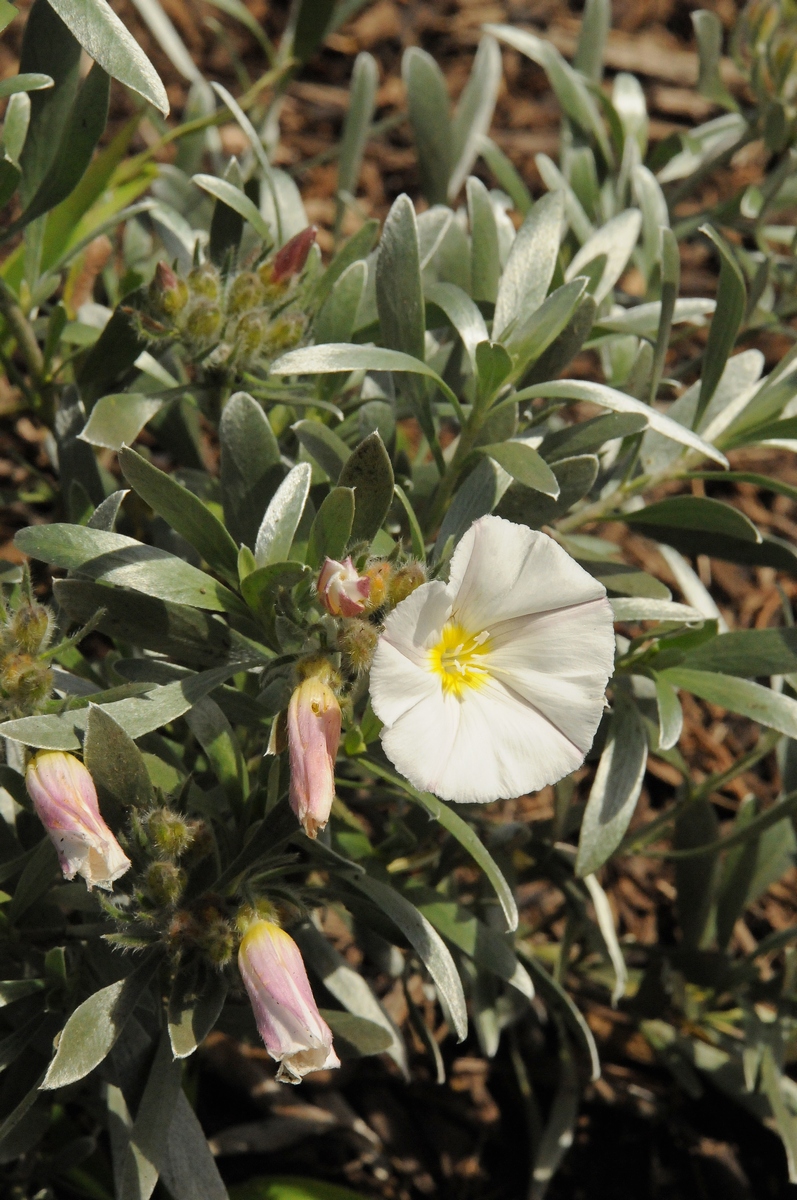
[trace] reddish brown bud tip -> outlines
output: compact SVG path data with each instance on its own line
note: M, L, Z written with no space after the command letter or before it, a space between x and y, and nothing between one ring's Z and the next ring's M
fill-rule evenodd
M289 240L278 252L273 259L271 279L275 283L289 278L302 270L307 260L311 248L316 239L317 230L315 226L309 226Z

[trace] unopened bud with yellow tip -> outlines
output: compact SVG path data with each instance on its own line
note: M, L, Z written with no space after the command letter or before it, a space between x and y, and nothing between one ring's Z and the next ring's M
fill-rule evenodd
M346 665L355 673L359 675L363 674L369 670L378 641L379 633L378 629L367 620L354 619L345 622L339 637L339 644Z
M400 603L419 587L427 581L427 573L423 564L414 560L407 563L392 574L388 584L388 594L387 598L390 605L394 607Z

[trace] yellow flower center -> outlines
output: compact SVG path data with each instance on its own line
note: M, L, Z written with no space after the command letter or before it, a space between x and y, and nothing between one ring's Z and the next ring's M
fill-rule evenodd
M429 652L429 666L440 677L444 693L461 697L468 689L481 687L487 680L489 672L483 664L483 657L489 650L489 635L485 632L473 635L468 633L463 627L455 622L448 622L443 628L440 640Z

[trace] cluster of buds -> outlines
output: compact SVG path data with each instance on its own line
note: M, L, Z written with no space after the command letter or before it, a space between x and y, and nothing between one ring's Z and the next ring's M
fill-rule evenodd
M166 932L166 940L172 949L179 952L196 948L217 968L223 968L232 960L237 942L236 932L223 900L215 895L205 895L191 906L178 908L171 916Z
M37 813L56 850L63 875L69 880L79 873L88 886L111 890L114 882L128 871L132 865L100 813L96 790L90 773L81 761L73 755L58 751L41 751L29 764L26 775L26 785Z
M187 881L187 874L180 861L189 857L196 862L210 850L209 833L204 821L188 818L164 806L148 812L142 823L145 832L149 852L154 857L146 871L146 886L151 899L157 907L169 907L179 902Z
M335 794L335 764L341 736L342 718L340 696L345 684L329 656L312 654L297 665L297 682L289 701L286 718L275 721L269 753L279 750L286 729L290 768L289 803L308 836L314 839L328 822ZM350 557L340 561L326 558L316 582L316 598L328 614L337 620L339 652L345 677L355 678L368 671L375 651L385 612L395 607L427 579L424 566L413 560L398 566L382 559L368 562L360 574Z
M370 667L381 627L381 618L426 581L426 570L420 562L410 560L398 566L386 560L375 560L367 563L360 575L350 557L341 562L328 558L323 565L316 584L318 599L327 612L340 620L338 640L346 673L357 676L365 673Z
M20 597L15 607L9 610L4 607L0 610L0 711L4 718L18 717L35 713L50 695L53 687L53 676L46 653L52 635L53 619L49 609L34 601L27 577L20 591Z
M296 346L304 336L307 318L301 307L301 276L316 235L315 227L310 226L292 238L277 252L256 267L225 276L210 262L196 266L184 280L164 262L158 264L148 292L149 313L136 315L142 334L151 339L170 337L182 340L191 355L210 368L244 369L259 366L266 367L273 358Z

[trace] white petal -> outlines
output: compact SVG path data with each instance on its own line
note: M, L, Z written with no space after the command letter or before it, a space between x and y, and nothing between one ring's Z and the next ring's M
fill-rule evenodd
M428 675L434 686L428 694L410 707L391 725L386 725L381 734L382 746L387 756L400 772L418 789L437 792L439 781L447 771L459 730L461 704L451 695L445 696L438 678Z
M451 618L458 621L470 632L480 632L500 622L525 615L582 603L605 596L604 586L589 575L552 539L542 533L495 516L486 516L475 522L461 540L452 560L448 591L453 601Z
M420 586L387 617L384 632L379 640L371 668L370 687L372 706L376 714L385 725L390 726L418 702L441 691L440 679L427 668L427 649L438 642L450 607L446 586L439 581Z
M431 671L411 660L383 637L378 643L371 669L370 684L371 701L374 712L384 725L391 726L420 702L431 699L442 690L440 678Z
M439 641L442 629L450 612L449 588L439 580L420 586L387 616L381 641L385 640L413 661L422 664L426 662L426 651Z
M419 789L431 791L444 799L462 803L484 803L536 791L580 766L585 754L520 696L514 695L500 682L492 679L479 689L469 689L460 699L442 694L414 705L392 728L383 730L382 743L386 754L398 769Z
M585 753L590 747L604 707L604 693L614 665L613 615L608 600L604 599L505 623L491 639L491 650L484 658L487 669L536 708L572 742Z

